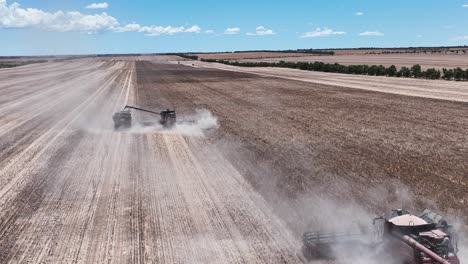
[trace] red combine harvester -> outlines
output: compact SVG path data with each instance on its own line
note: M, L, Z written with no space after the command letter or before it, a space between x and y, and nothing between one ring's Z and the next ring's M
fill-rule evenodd
M374 259L381 259L381 263L387 263L387 258L391 257L391 263L412 264L438 263L447 264L461 264L457 256L457 237L453 233L453 229L443 218L439 213L427 209L419 216L412 215L407 210L401 209L391 211L390 216L384 217L379 217L374 219L374 228L356 228L345 231L328 233L316 232L305 232L303 236L303 255L307 260L328 259L335 258L336 253L345 248L355 253L360 251L373 252Z

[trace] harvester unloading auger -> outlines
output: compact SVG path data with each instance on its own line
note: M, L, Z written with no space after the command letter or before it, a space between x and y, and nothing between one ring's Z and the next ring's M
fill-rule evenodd
M167 109L159 112L152 111L132 106L126 105L122 111L116 112L113 116L114 126L115 130L128 129L132 127L132 122L131 109L148 113L157 115L161 116L159 122L163 127L168 128L172 127L176 121L176 111Z
M428 209L424 210L421 216L416 216L411 214L405 209L392 210L390 215L386 217L379 217L374 219L374 228L379 220L383 220L383 226L375 229L376 233L371 234L372 228L356 228L339 232L332 232L328 233L320 232L305 232L303 235L303 255L307 260L326 259L333 258L343 248L360 250L367 249L368 254L374 253L373 258L383 260L378 263L385 263L384 259L390 257L393 263L410 264L440 263L443 264L461 264L457 255L458 247L456 234L453 233L453 227L444 220L441 214ZM368 239L372 237L375 239Z

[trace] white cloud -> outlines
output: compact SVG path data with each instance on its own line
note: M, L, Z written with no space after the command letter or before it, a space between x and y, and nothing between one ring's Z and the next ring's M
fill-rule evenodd
M201 28L197 25L193 25L193 26L184 30L184 32L191 33L197 33L197 34L201 32Z
M89 15L74 11L67 12L59 11L52 13L37 9L31 8L23 8L17 3L7 4L6 0L0 0L0 28L34 28L44 30L67 32L82 32L93 33L106 31L117 32L139 32L151 36L158 36L164 34L172 35L178 33L200 33L202 29L198 26L194 25L188 28L182 27L164 26L143 26L134 22L123 26L121 26L117 19L105 13Z
M234 28L227 28L224 32L224 34L228 35L232 35L239 34L240 32L240 28L236 27Z
M107 2L102 2L104 3L93 3L89 5L86 6L86 9L107 9L108 7L108 6Z
M205 33L208 34L213 34L214 32L214 30L206 30Z
M354 14L357 16L362 16L365 14L362 12L358 12Z
M114 17L110 16L105 13L90 15L83 14L79 12L67 12L59 11L52 13L43 11L38 9L30 8L24 9L17 3L12 3L11 5L7 5L6 0L0 0L0 28L37 28L45 30L62 31L62 32L71 31L96 32L107 30L119 25L118 22Z
M420 38L424 37L422 36L424 35L420 35L420 34L415 37Z
M323 30L320 28L316 28L316 30L310 32L306 32L300 37L304 38L308 38L323 37L337 35L342 35L346 34L346 32L340 31L333 31L333 30L328 28L324 28Z
M454 38L454 40L468 40L468 36L462 36L460 37Z
M139 29L139 32L145 33L148 36L157 36L165 34L170 35L177 34L175 33L180 33L184 32L185 28L181 26L180 27L166 26L167 27L159 26L144 26Z
M467 8L468 8L468 4L463 4L462 7Z
M256 36L267 35L273 35L277 33L272 32L274 31L270 29L266 29L266 28L262 26L258 26L255 33L246 33L246 35L252 35L250 36L258 35Z
M359 34L361 36L384 36L384 33L377 31L366 31Z
M119 32L138 32L143 33L148 36L158 36L166 34L171 35L179 33L201 33L201 28L196 25L186 28L182 26L178 27L168 26L165 27L161 26L142 26L136 23L132 23L124 26L115 28L114 31Z
M117 32L123 32L138 31L142 28L141 27L139 24L135 23L130 23L132 24L128 24L122 27L118 27L114 30Z

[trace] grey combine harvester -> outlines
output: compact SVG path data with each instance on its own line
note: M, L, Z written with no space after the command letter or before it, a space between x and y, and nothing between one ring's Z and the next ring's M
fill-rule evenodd
M175 125L176 119L176 111L168 109L158 112L148 110L132 106L126 105L122 111L117 112L113 114L114 128L116 130L121 130L128 129L132 127L132 120L131 109L148 113L157 115L161 116L159 122L164 128L169 128Z

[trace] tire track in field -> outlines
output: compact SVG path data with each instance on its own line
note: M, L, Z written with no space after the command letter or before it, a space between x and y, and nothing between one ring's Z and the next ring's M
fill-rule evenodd
M0 203L5 194L21 177L20 175L24 174L25 169L21 169L22 167L27 169L27 163L34 163L54 142L79 116L84 110L84 107L90 104L98 96L108 89L114 80L121 73L117 73L114 77L103 85L92 94L72 111L63 118L57 121L57 123L33 142L25 149L6 164L0 171L0 178L4 179L3 175L8 175L7 171L15 171L17 175L6 184L5 183L0 191Z
M31 139L38 137L41 132L46 130L53 125L74 106L78 106L81 102L79 98L86 99L83 95L87 91L72 91L68 92L65 90L62 94L54 97L48 103L43 103L42 107L37 107L37 109L31 108L31 110L24 115L25 119L21 121L15 118L15 123L11 125L8 123L3 122L0 129L2 137L0 144L3 148L0 152L0 157L10 157L11 160L18 152L23 150ZM8 161L8 159L3 159L0 164ZM112 81L113 76L109 76L108 81ZM91 89L88 93L92 93Z
M255 263L301 262L295 254L296 240L237 171L204 138L190 139L175 133L117 133L113 131L111 115L125 104L145 103L147 93L140 92L134 87L135 73L134 63L118 63L100 67L98 75L109 76L103 81L92 80L83 93L88 93L86 99L78 104L68 103L74 95L54 98L59 105L70 105L67 112L47 123L42 115L37 116L43 123L39 125L27 122L18 127L18 139L24 139L23 148L17 152L8 153L8 162L0 171L0 209L10 208L10 211L0 210L0 254L4 263ZM44 111L52 112L52 104L48 104ZM31 135L30 129L38 127L36 135ZM30 108L24 113L32 115Z
M146 209L143 215L139 216L146 224L143 238L145 246L146 262L169 263L271 263L286 262L293 263L302 262L295 252L300 247L296 238L272 212L261 197L252 188L239 173L216 149L203 139L192 139L181 136L178 132L158 134L142 135L144 142L139 144L139 149L144 151L139 158L141 165L137 168L146 168L150 173L144 171L136 173L144 176L144 194L150 194L151 207ZM186 84L183 79L176 79L183 84L166 81L164 73L158 74L145 68L138 77L139 85L137 92L138 105L153 108L161 107L172 99L159 92L160 86L169 87ZM132 260L136 263L141 263L141 257ZM148 203L143 196L143 204ZM145 158L148 152L152 154ZM197 143L192 145L192 140Z
M17 165L21 160L21 165L24 169L13 179L14 181L2 186L1 193L2 191L2 206L6 206L7 202L12 200L18 192L8 191L12 186L17 185L16 189L19 190L28 182L32 175L45 168L37 165L47 165L49 159L55 151L55 146L63 145L66 141L66 137L64 135L68 133L67 129L93 101L111 87L112 79L111 82L106 82L99 88L95 92L91 94L89 98L72 111L63 119L59 121L50 129L33 143L23 152L24 154L18 156L16 162L10 162L11 166L8 166L3 169L0 175L4 175L10 171L18 171L17 168L22 168ZM25 210L25 206L10 211L10 217L6 217L7 221L4 221L5 217L2 217L2 222L0 222L0 226L3 231L11 227L14 222L18 219L14 217ZM41 179L33 178L31 183L33 186L40 187ZM36 144L39 151L31 154L31 147L34 147ZM21 174L27 177L20 182ZM32 157L28 164L26 160L28 156ZM4 197L7 192L10 194L10 198ZM121 73L118 71L114 79ZM21 227L16 230L21 233ZM41 177L47 179L47 175ZM34 187L31 192L34 193ZM7 239L4 235L3 239ZM46 144L43 142L49 142Z
M0 116L10 117L9 122L2 122L1 131L7 131L18 127L36 117L47 114L46 110L50 110L54 107L60 106L65 101L70 101L71 98L79 98L84 96L82 95L93 89L94 81L100 81L91 75L88 75L96 69L92 69L88 71L72 74L65 80L55 81L55 83L51 85L47 83L37 85L32 89L32 87L25 87L29 90L34 90L33 95L23 97L19 100L16 100L12 103L1 103ZM111 73L115 71L111 68L106 72ZM48 119L52 119L49 115Z
M78 229L63 229L56 235L65 238L61 241L68 241L57 244L57 247L53 247L48 251L58 253L55 257L60 256L61 262L74 262L86 255L88 249L94 249L86 256L94 256L94 251L99 254L111 250L105 246L113 244L98 244L98 249L88 246L100 241L99 237L95 231L105 232L107 227L113 227L112 223L108 222L103 226L95 221L99 218L99 212L105 209L107 202L100 202L101 197L107 195L106 188L108 181L116 178L107 170L111 169L108 164L124 164L120 162L109 162L106 155L112 152L114 157L118 152L113 150L113 145L108 141L109 139L116 142L115 146L119 146L119 134L113 134L110 138L108 133L100 135L86 136L89 138L94 138L91 145L87 144L84 148L89 154L89 158L92 158L91 163L86 164L87 169L82 173L78 179L76 173L69 176L74 178L68 183L72 186L71 190L75 195L65 195L64 200L69 200L73 201L77 197L81 197L82 205L74 204L73 208L80 207L79 214L72 210L68 214L76 217L65 219L65 226L72 224ZM115 91L110 90L100 97L113 100L107 101L101 110L107 113L111 111L115 107L114 103L120 101L115 97L121 98L123 93L118 91L123 89L119 89ZM34 256L35 250L31 250L28 254L23 254L23 256ZM70 160L84 160L79 156L83 154L78 152L76 158ZM86 261L86 263L97 263L98 257L93 261ZM64 213L63 209L58 211L58 216ZM95 176L104 176L103 175L107 177L92 178ZM101 258L99 262L105 262ZM103 102L102 98L99 102ZM55 206L59 207L59 203ZM104 245L105 249L101 249ZM131 75L130 72L127 77Z

